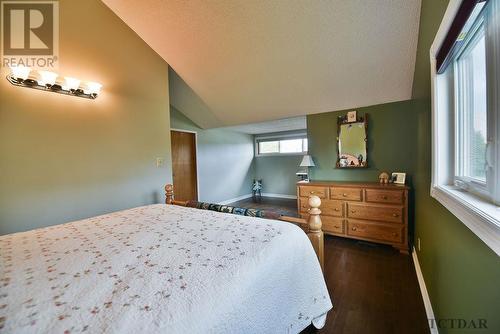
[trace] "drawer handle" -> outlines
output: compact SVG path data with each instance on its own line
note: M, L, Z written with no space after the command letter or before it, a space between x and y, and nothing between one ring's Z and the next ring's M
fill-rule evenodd
M389 199L388 198L388 197L384 195L382 198L385 200Z
M345 193L342 194L343 197L347 197L347 194Z
M355 210L351 210L351 213L356 213L356 211Z
M395 232L392 233L394 237L395 236L399 235Z
M337 208L333 208L335 209L333 210L338 212L340 210Z
M310 191L310 194L314 194L316 192L314 191Z
M356 227L352 227L352 230L355 231L358 229Z
M391 216L396 217L400 216L399 215L395 213Z
M340 228L341 227L337 225L333 226L336 228Z

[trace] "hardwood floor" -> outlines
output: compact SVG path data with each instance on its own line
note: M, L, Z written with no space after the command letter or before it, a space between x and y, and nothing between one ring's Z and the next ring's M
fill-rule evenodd
M248 208L253 208L263 210L267 210L280 213L287 216L298 217L297 206L297 200L293 199L284 199L278 198L262 197L260 201L255 201L251 198L242 200L228 205L239 207Z
M310 326L301 333L376 334L395 334L430 333L411 255L402 255L391 247L325 235L325 277L330 295L334 306L328 315L325 327L319 331ZM283 210L288 215L293 214L297 215L296 201L290 200L263 198L262 203L252 203L252 199L237 202L230 205L277 211Z
M411 256L401 254L391 247L336 237L325 236L325 277L334 307L329 313L325 327L321 330L316 330L311 326L302 333L361 333L365 334L378 333L384 334L399 333L430 333L414 267Z

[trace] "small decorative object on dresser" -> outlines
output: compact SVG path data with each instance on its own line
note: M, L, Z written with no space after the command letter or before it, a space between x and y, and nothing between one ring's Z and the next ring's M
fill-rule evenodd
M393 172L391 176L391 182L397 184L405 184L406 174L406 173L397 172Z
M386 172L381 172L379 176L379 183L382 184L388 184L389 182L389 174Z
M392 245L403 253L408 253L408 187L404 185L392 184L381 184L377 182L362 183L358 182L312 181L308 183L297 183L297 190L298 206L301 218L308 219L308 196L317 195L322 201L322 228L324 233L332 235Z

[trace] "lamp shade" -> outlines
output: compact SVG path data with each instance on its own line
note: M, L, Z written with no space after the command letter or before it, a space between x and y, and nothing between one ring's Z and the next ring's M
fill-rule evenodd
M99 94L102 87L103 86L99 83L95 82L86 82L85 85L84 92L87 94L94 94L98 95Z
M314 162L311 156L309 155L304 155L304 156L299 166L302 167L311 167L315 166Z
M18 79L27 80L31 71L31 68L21 65L17 66L10 66L11 71L11 75L15 78Z
M47 71L38 71L39 77L38 83L43 86L44 85L54 85L58 76L58 74L53 72Z
M80 80L70 77L64 77L64 89L69 90L74 90L78 89L80 84Z

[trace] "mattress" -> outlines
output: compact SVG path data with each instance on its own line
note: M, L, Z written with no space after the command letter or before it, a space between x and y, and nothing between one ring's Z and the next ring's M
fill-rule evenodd
M295 225L284 222L169 205L158 204L141 207L31 231L0 236L0 332L13 333L297 333L313 322L316 327L322 327L332 304L317 258L306 234Z

